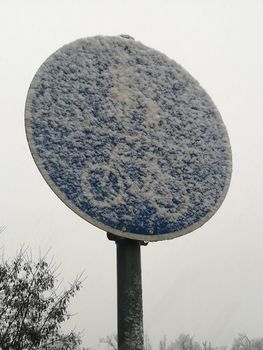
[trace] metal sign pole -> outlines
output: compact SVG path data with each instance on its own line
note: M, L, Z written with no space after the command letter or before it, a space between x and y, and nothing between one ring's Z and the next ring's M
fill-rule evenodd
M115 241L116 245L117 259L117 310L118 316L118 350L143 350L143 316L142 293L141 270L141 260L140 247L144 242L118 237L108 233L108 238Z

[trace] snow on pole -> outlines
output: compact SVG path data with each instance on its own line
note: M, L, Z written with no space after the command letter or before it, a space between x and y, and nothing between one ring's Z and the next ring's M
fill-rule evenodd
M118 350L144 350L143 315L142 289L141 268L141 255L140 250L141 242L129 239L118 238L115 236L117 259L117 320Z

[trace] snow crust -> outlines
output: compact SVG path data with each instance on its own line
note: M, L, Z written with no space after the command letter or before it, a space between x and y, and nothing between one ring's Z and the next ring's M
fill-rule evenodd
M160 52L147 47L128 36L112 37L99 36L78 40L63 47L52 55L41 67L34 78L29 91L26 108L26 128L31 151L38 166L51 187L71 208L87 220L102 228L110 228L113 233L124 232L145 236L172 238L197 228L210 218L221 204L228 188L231 174L231 153L228 136L220 115L210 98L194 78L179 65Z

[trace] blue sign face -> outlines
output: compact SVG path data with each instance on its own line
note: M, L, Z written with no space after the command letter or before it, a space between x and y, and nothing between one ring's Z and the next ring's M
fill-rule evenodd
M63 47L52 55L39 69L32 82L28 93L25 112L27 137L33 157L43 176L53 190L72 210L91 223L109 232L133 239L153 241L173 238L190 232L204 224L219 208L227 192L231 174L231 153L228 136L219 113L208 95L192 77L178 64L164 55L128 37L97 37L81 39Z

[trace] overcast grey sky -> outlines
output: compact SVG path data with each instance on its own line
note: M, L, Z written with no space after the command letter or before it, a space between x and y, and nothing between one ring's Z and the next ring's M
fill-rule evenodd
M251 337L262 335L263 277L262 230L261 223L263 203L262 124L263 98L262 94L263 64L262 36L263 32L263 4L261 0L241 1L197 1L161 0L123 1L112 0L82 1L48 0L44 2L33 0L8 1L0 0L0 70L1 122L0 155L1 163L0 180L0 226L6 226L6 230L0 236L7 257L14 255L22 244L29 245L36 257L40 246L42 252L50 248L61 268L65 281L70 281L84 268L87 276L84 287L75 298L71 310L77 313L70 323L80 329L85 328L85 342L91 346L96 344L99 337L116 331L116 298L115 245L107 239L105 233L81 219L59 200L44 181L34 163L27 145L24 128L24 108L27 91L34 74L45 59L61 46L78 38L100 34L107 35L129 34L147 45L165 53L186 68L200 83L210 95L221 113L228 130L232 147L234 168L230 190L222 206L214 217L201 228L185 236L169 241L153 243L142 249L144 309L145 329L155 344L164 333L170 341L183 331L195 335L197 340L208 339L215 345L229 344L238 332L245 332Z

